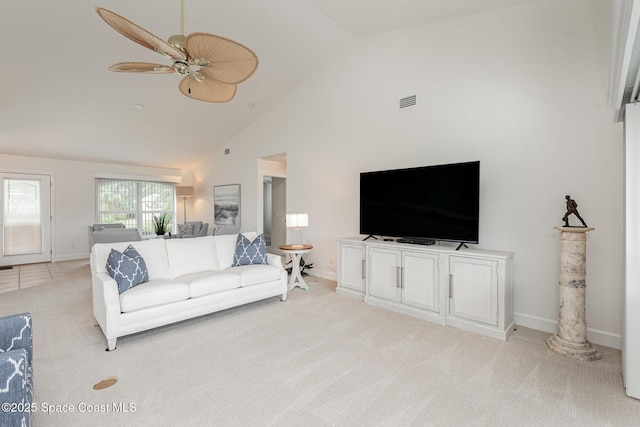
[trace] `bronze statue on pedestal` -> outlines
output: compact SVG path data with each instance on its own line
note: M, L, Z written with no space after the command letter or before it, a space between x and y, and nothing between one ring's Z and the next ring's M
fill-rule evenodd
M562 219L565 223L564 227L570 227L568 217L572 214L576 216L581 222L583 227L587 227L587 225L578 212L577 208L577 204L575 200L571 199L570 195L565 195L567 211Z

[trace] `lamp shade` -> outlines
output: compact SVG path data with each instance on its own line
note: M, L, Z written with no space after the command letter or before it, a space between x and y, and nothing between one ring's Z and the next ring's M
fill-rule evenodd
M190 197L194 197L194 190L193 186L176 186L176 196L179 197L189 198Z
M308 213L294 213L286 215L286 228L293 228L308 227Z

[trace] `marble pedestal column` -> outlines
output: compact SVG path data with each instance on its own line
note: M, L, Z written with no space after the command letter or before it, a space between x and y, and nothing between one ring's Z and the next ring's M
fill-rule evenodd
M559 282L560 298L558 325L556 334L546 340L547 346L550 350L569 358L585 361L593 361L603 358L587 339L586 306L586 232L594 230L594 228L584 227L553 227L560 231L560 278Z

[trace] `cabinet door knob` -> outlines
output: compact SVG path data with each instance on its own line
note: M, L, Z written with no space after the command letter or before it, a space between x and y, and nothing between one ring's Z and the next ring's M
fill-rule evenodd
M449 274L449 297L450 299L453 298L453 274Z
M361 276L363 280L364 279L366 278L366 262L363 258L362 263L362 272Z

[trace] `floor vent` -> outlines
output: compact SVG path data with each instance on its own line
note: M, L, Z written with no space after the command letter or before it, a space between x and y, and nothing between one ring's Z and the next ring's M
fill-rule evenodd
M403 109L415 106L417 102L417 96L415 95L409 95L411 96L404 97L399 100L399 109Z

